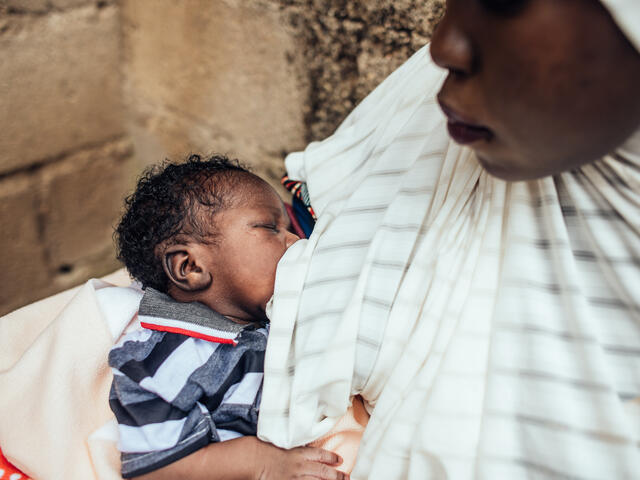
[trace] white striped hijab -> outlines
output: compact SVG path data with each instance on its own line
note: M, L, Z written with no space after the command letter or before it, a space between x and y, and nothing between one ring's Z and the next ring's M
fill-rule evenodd
M609 11L620 28L639 51L640 49L640 2L637 0L600 0Z
M307 181L318 222L311 237L292 246L279 264L274 297L269 313L272 318L258 436L284 447L306 444L326 432L345 411L353 394L363 395L372 415L361 444L353 479L502 479L535 478L606 479L640 478L640 131L614 153L577 170L535 181L508 182L491 177L479 166L472 152L451 142L435 98L444 74L432 64L425 46L360 104L331 137L287 158L289 177Z

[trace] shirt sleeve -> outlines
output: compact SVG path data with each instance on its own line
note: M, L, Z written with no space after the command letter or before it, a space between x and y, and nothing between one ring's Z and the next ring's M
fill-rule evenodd
M119 437L118 448L121 452L122 476L128 478L151 472L182 458L212 442L220 441L217 430L209 412L199 401L203 393L196 388L184 388L190 375L199 368L203 352L191 345L193 339L180 335L170 335L154 332L145 339L133 339L113 348L109 356L109 362L114 374L109 400L110 406L118 422ZM217 345L212 344L208 347L213 350Z
M211 443L256 433L258 412L264 365L264 348L266 344L266 334L257 332L245 332L237 346L220 344L177 334L160 332L140 331L128 336L111 350L108 360L114 375L109 401L118 423L119 435L118 447L121 453L122 477L127 478L151 472L178 460Z
M190 411L183 411L144 389L125 375L115 374L109 401L118 423L119 437L118 448L121 453L121 473L124 478L130 478L156 470L188 455L210 443L219 440L215 426L208 412L197 402ZM122 403L128 401L132 403Z

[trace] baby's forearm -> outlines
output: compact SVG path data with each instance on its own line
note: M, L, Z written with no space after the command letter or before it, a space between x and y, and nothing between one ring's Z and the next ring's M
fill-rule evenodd
M268 443L260 441L257 437L246 436L228 441L213 443L181 459L153 472L136 478L143 480L170 480L186 478L190 480L283 480L305 477L312 477L321 480L346 480L349 476L335 469L342 463L341 457L332 452L314 447L299 447L289 450L285 450Z
M210 480L251 480L258 479L260 474L259 466L257 461L259 457L259 440L255 437L247 436L223 442L212 443L183 458L157 470L136 478L140 480L174 480L183 478L191 480L205 479Z

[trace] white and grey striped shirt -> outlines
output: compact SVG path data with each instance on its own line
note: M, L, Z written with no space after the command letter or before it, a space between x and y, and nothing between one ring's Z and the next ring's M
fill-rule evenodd
M137 476L157 469L179 459L212 442L222 441L245 435L255 435L260 402L267 329L237 324L199 303L180 303L148 287L141 302L138 314L142 325L149 327L126 334L110 352L109 359L114 375L109 401L118 422L123 477Z

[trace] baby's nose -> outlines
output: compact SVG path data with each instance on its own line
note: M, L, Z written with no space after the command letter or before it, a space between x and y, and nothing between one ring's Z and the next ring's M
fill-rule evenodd
M300 239L299 236L292 232L288 231L287 230L285 240L286 244L286 248L288 248L294 243Z

